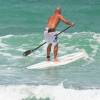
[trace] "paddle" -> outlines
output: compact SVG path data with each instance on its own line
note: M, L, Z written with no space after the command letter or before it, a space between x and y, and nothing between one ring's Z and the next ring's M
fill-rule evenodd
M23 53L23 56L26 56L30 54L45 44L47 43L45 42L41 44L35 48L31 50L28 50ZM72 26L70 26L66 28L57 34L56 36L60 35L60 34L70 28Z

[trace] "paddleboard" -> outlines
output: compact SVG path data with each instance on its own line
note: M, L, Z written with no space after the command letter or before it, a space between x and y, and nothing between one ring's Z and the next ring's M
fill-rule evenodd
M55 67L63 65L68 64L70 63L78 60L85 57L86 55L84 51L80 51L78 52L74 52L76 53L69 54L59 57L58 58L58 62L48 61L43 61L39 63L35 64L32 65L27 67L27 69L43 69Z

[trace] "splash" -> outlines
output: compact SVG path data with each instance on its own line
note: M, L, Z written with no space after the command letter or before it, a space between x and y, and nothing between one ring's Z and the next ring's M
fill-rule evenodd
M93 89L83 90L67 89L64 88L63 85L52 86L44 85L35 86L19 85L14 85L16 86L12 85L14 86L0 86L0 100L30 100L31 97L31 100L33 100L35 97L35 100L60 100L64 99L62 100L99 100L100 98L100 89Z

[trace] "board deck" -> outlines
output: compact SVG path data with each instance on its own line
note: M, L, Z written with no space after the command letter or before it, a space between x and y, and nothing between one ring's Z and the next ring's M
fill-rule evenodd
M43 61L39 63L35 64L32 65L27 67L27 69L43 69L55 67L63 65L68 64L70 63L78 60L85 57L85 53L82 51L78 52L77 52L70 54L69 54L59 57L58 58L59 61L58 62L48 61Z

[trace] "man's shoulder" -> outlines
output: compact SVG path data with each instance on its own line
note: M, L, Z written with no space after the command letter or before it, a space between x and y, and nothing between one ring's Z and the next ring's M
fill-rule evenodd
M58 15L59 19L63 19L64 18L63 15L59 14Z
M55 14L57 15L52 15L48 18L50 19L56 17L60 18L58 19L63 19L64 18L63 15L59 14Z

